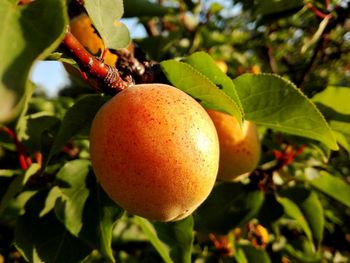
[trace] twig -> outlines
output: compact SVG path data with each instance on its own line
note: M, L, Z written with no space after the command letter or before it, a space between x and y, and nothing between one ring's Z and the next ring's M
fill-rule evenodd
M330 15L331 14L326 14L322 12L316 8L311 4L307 4L307 6L306 7L310 10L317 16L323 19Z
M26 171L31 164L32 162L30 158L25 154L24 148L18 139L18 138L15 132L11 129L7 127L0 127L0 131L1 131L5 132L8 136L14 140L16 147L18 155L19 163L23 171Z
M69 32L67 32L62 42L62 45L78 64L82 71L88 75L90 83L93 87L102 92L110 94L114 94L118 92L127 88L134 84L130 81L126 81L122 79L117 69L106 64L89 53L79 41Z

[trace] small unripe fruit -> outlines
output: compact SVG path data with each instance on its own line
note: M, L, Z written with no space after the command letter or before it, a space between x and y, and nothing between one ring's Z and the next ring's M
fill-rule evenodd
M121 92L115 96L99 110L92 124L90 136L90 148L92 165L97 178L108 195L118 204L129 212L152 220L163 221L173 221L181 219L192 213L207 197L213 188L216 178L219 160L219 145L216 130L210 118L206 112L193 98L176 88L162 84L144 84L131 87Z
M231 181L239 176L253 171L256 167L260 158L260 142L257 130L255 125L248 121L244 121L242 127L240 127L239 122L233 116L213 110L206 110L213 121L218 134L220 146L220 160L218 176L218 180Z

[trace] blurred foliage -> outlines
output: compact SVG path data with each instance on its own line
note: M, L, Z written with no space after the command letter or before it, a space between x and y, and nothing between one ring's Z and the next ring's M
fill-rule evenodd
M0 2L0 14L10 14L0 24L5 33L0 35L0 54L3 61L0 66L0 80L1 104L9 108L6 98L14 95L16 107L10 110L4 108L0 113L10 112L8 116L1 116L0 133L0 262L197 262L350 262L350 65L350 0L310 0L306 1L272 0L246 0L205 1L195 0L125 1L124 8L121 0L105 0L106 6L95 9L97 1L89 1L89 13L94 12L93 19L107 16L109 4L117 8L116 17L135 17L148 34L144 37L132 40L135 45L135 57L142 61L146 59L161 63L162 69L169 82L186 91L205 106L227 112L239 118L243 117L258 123L262 144L262 154L259 167L249 175L231 183L218 182L210 196L193 215L181 221L172 223L158 223L130 215L112 202L96 182L89 159L89 126L96 112L109 97L95 94L86 81L78 75L71 75L71 83L54 98L47 98L45 93L28 81L29 69L35 59L44 58L72 63L59 45L68 19L80 14L85 8L77 1L52 1L38 0L27 5L18 5L19 1L8 0ZM122 39L109 39L109 46L127 45L129 34L124 27L118 31ZM228 65L227 76L218 70L212 60L224 62ZM283 158L292 158L293 162L278 167ZM39 17L40 10L56 10ZM255 98L246 93L250 86ZM27 58L18 61L18 52ZM112 18L95 26L100 28ZM105 38L111 37L106 33L100 35ZM36 28L34 35L28 28ZM116 30L110 24L108 30ZM7 81L10 73L13 81ZM24 170L23 157L27 166Z

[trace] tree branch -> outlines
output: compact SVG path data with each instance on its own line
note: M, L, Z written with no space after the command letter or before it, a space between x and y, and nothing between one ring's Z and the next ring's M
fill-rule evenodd
M106 64L102 60L98 59L89 53L79 41L69 32L67 32L62 42L62 45L66 51L70 54L77 63L82 71L88 75L90 84L96 89L101 92L109 94L114 94L120 91L125 89L134 84L132 81L126 81L122 79L117 69Z

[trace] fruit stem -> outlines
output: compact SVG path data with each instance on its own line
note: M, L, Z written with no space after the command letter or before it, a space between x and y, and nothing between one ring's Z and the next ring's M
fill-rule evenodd
M79 41L69 32L67 32L62 42L63 47L64 47L77 63L83 72L87 74L89 77L90 84L101 92L110 94L114 94L129 87L129 86L133 85L132 81L124 81L121 77L117 69L106 64L89 53Z

